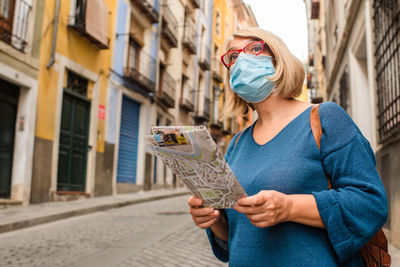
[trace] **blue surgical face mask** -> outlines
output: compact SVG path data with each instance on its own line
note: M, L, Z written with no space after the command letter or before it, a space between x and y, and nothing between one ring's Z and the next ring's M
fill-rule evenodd
M266 78L276 73L270 56L254 55L246 53L240 53L236 62L230 70L230 83L231 89L243 99L248 102L253 103L257 103L266 99L271 93L275 84Z

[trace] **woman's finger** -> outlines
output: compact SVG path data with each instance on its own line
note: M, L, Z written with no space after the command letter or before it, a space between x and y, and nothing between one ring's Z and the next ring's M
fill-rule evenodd
M212 226L215 222L216 224L217 218L215 218L211 220L201 224L198 224L198 228L199 227L203 229L210 228L208 227Z
M193 217L193 219L196 223L197 224L201 224L207 222L211 220L219 217L219 214L215 212L212 214L207 216L197 217Z
M214 212L214 208L210 207L202 208L197 208L191 207L189 211L192 216L197 217L207 216L213 213Z
M262 194L258 193L258 194L248 197L246 197L238 199L237 204L243 206L258 206L264 204L266 201L266 197Z
M188 205L192 207L196 206L199 207L203 205L203 203L202 199L194 197L195 196L191 196L188 200Z
M255 214L259 214L264 212L264 207L262 206L248 206L236 205L235 208L235 210L241 213L243 213L249 215Z

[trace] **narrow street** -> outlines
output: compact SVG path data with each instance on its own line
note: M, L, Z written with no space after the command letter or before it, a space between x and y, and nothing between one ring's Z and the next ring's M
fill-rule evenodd
M123 207L76 217L8 233L0 234L0 266L88 266L228 266L220 262L213 256L204 231L196 227L192 222L186 202L189 196L182 196Z

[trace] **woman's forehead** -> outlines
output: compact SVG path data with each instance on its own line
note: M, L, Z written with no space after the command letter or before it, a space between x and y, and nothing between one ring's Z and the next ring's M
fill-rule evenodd
M254 37L236 37L230 42L228 50L239 49L246 45L246 44L250 43L254 41L258 41L261 39Z

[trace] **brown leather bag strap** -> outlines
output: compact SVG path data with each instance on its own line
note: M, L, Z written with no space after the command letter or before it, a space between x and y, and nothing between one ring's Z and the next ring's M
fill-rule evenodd
M320 151L321 149L320 145L322 133L322 128L320 120L319 111L319 103L318 105L314 105L311 110L310 117L310 123L312 132L316 143L319 149Z
M310 124L313 136L315 141L317 145L319 150L321 150L321 146L322 128L319 113L319 107L320 105L318 104L313 106L310 113ZM330 177L327 174L326 176L329 188L330 189L332 189L332 186Z
M243 134L244 130L242 130L239 134L237 138L236 139L234 146L234 148L235 148L238 141L241 135Z

